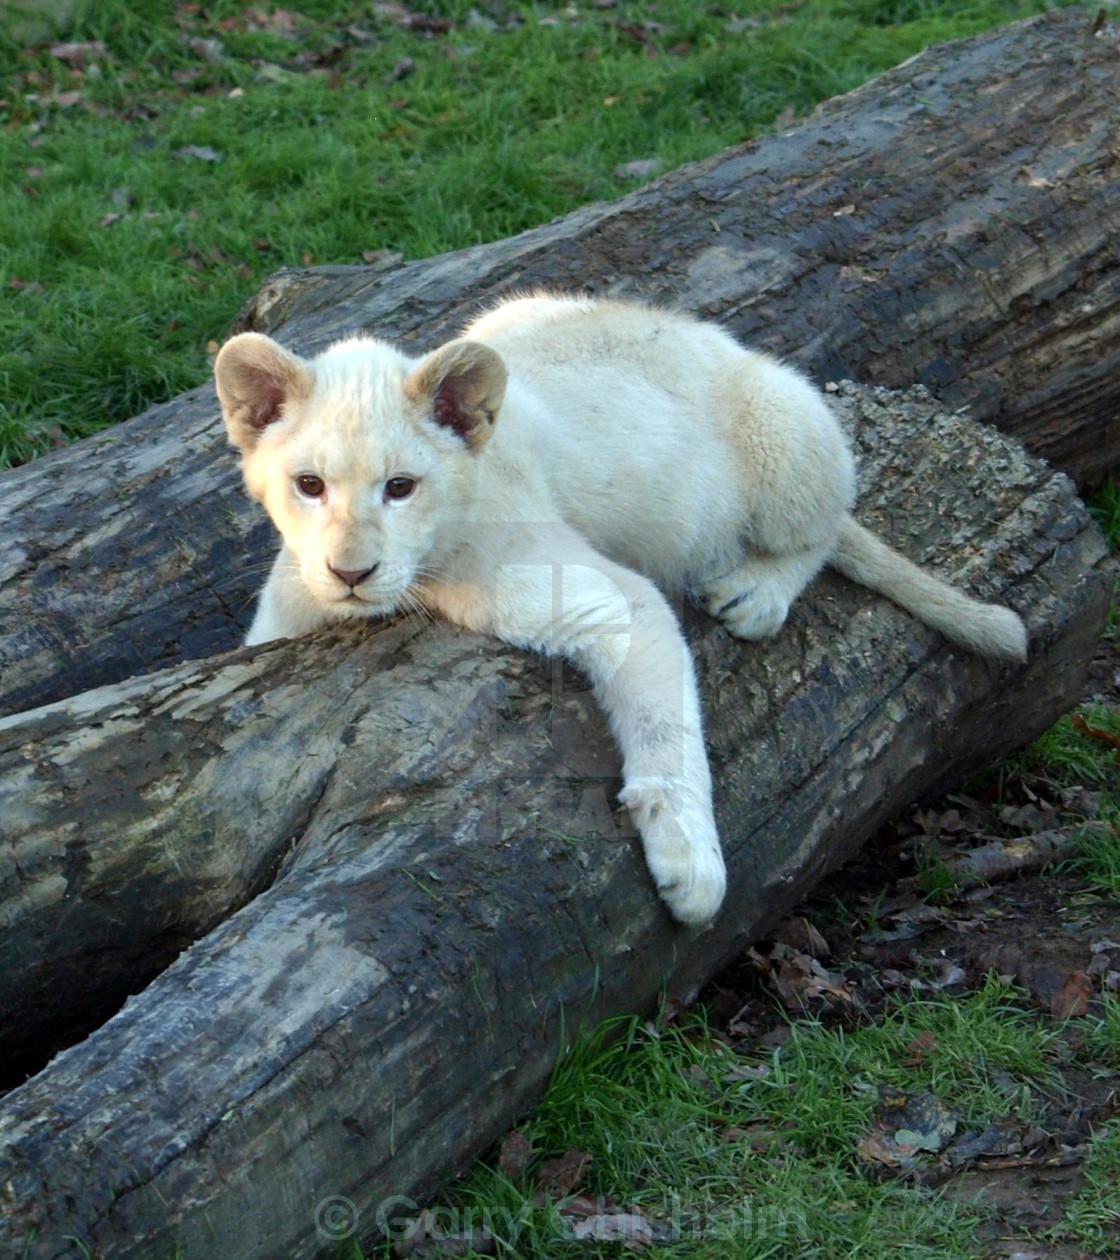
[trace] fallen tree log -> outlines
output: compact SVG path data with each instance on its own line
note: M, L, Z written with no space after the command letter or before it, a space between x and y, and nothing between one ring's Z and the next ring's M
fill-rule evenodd
M279 865L271 884L197 942L114 1017L0 1102L0 1250L34 1259L91 1253L127 1257L295 1258L329 1253L349 1228L367 1242L404 1195L419 1200L501 1133L544 1084L564 1036L607 1015L648 1008L664 988L686 993L758 935L903 803L999 756L1046 725L1076 697L1109 597L1101 542L1068 483L993 432L944 415L926 400L849 386L837 398L853 425L865 487L863 518L918 558L985 597L1009 600L1028 622L1032 653L1026 666L1003 667L956 650L896 609L833 576L820 579L774 644L744 645L698 614L686 617L701 682L730 880L727 907L709 933L689 933L671 923L613 806L618 760L588 693L557 682L550 664L448 628L401 621L324 633L111 686L0 724L1 814L24 829L14 893L24 895L28 920L12 929L47 950L35 1019L47 994L71 993L118 949L161 951L183 926L144 920L153 880L170 879L187 916L212 886L239 882L246 897ZM84 864L104 871L88 907L68 903L56 877Z
M641 295L715 317L747 341L793 358L819 380L850 378L899 386L924 381L953 409L963 406L1023 437L1034 450L1088 483L1120 465L1120 278L1114 246L1120 177L1111 123L1120 58L1113 25L1091 36L1087 16L1067 10L924 54L789 130L682 169L615 203L590 207L518 238L394 268L330 268L287 274L264 286L241 319L307 352L357 327L426 347L454 330L480 306L513 289L542 285ZM238 641L271 544L269 527L241 492L210 387L206 386L113 431L5 475L0 503L0 713L24 710L179 660L226 650Z

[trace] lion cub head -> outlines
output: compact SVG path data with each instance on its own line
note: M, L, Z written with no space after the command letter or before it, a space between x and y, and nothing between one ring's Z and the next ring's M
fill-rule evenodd
M506 371L500 356L484 345L466 340L453 341L416 362L376 339L354 339L336 344L315 359L303 360L264 335L246 332L225 343L215 362L216 385L231 443L240 450L245 486L265 507L293 557L306 590L334 616L374 615L393 611L419 579L436 575L472 515L479 457L491 432L506 389Z

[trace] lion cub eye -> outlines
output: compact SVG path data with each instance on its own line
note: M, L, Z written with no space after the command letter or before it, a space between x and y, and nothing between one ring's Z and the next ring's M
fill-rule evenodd
M384 489L384 495L387 500L404 500L411 496L417 485L417 481L413 478L402 476L390 478L386 483Z
M315 499L320 498L324 495L326 488L324 480L320 476L309 474L302 474L295 477L295 482L300 493L306 497Z

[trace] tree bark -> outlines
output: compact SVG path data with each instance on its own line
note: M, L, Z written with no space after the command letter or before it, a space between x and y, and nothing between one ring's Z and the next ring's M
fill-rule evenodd
M366 1242L406 1195L418 1201L499 1135L542 1088L565 1036L612 1013L647 1009L664 989L686 994L768 926L902 804L991 761L1048 723L1075 698L1108 602L1102 543L1070 485L998 435L910 396L845 386L836 403L852 422L865 488L863 519L921 560L984 597L1009 600L1027 620L1032 642L1028 665L1008 668L958 651L890 605L832 576L820 579L774 644L744 645L698 614L686 617L701 682L730 881L727 907L709 933L690 933L671 924L613 805L619 762L589 695L551 664L449 628L406 621L337 630L111 686L0 724L0 815L15 822L2 904L16 907L0 967L7 976L36 953L33 995L2 1021L5 1031L42 1017L52 996L134 979L136 955L160 967L191 933L216 924L114 1016L0 1103L0 1251L36 1259L90 1253L123 1257L293 1258L333 1253L331 1196ZM244 905L219 923L229 897Z
M527 287L577 288L669 301L719 320L748 342L785 354L821 381L848 377L897 386L925 382L952 410L962 406L1022 437L1032 449L1087 483L1120 466L1120 271L1116 251L1120 181L1114 134L1120 59L1114 25L1091 36L1087 15L1068 10L926 53L793 127L674 173L617 202L590 207L517 238L395 268L327 268L282 275L265 285L240 319L306 352L361 327L421 349L451 334L482 304ZM241 492L208 385L111 432L6 475L0 511L0 713L21 711L173 662L231 648L239 638L271 544L270 529Z

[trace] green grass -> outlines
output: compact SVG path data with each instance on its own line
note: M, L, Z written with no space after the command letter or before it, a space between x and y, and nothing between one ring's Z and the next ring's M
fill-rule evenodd
M1103 532L1113 552L1120 551L1120 482L1110 479L1094 493L1089 502L1089 509Z
M1091 731L1120 740L1120 710L1113 704L1093 703L1079 706L1072 714L1064 716L1030 745L1018 759L1024 765L1044 771L1053 777L1099 787L1114 785L1118 779L1117 748Z
M1100 1017L1086 1022L1085 1048L1091 1060L1104 1068L1120 1068L1120 997L1106 991L1102 996L1102 1013Z
M663 1236L656 1254L669 1257L783 1256L937 1257L972 1254L972 1238L984 1209L952 1203L934 1191L871 1175L855 1148L870 1130L881 1089L934 1094L958 1116L958 1132L1011 1116L1026 1121L1036 1113L1040 1098L1056 1088L1057 1038L1039 1030L998 985L991 984L964 999L910 1002L879 1023L844 1034L805 1021L792 1025L789 1042L763 1060L748 1059L709 1034L699 1016L660 1031L634 1020L609 1025L579 1044L559 1065L550 1089L523 1129L534 1156L524 1175L513 1181L492 1162L482 1164L444 1200L437 1213L448 1227L485 1222L499 1239L499 1254L542 1258L570 1255L573 1243L557 1207L534 1202L539 1162L574 1148L590 1155L589 1171L577 1190L613 1211L636 1211ZM912 1043L922 1034L931 1048L920 1064L913 1066ZM583 1255L617 1254L608 1243L580 1250Z
M1073 853L1066 862L1069 867L1080 872L1091 885L1120 900L1120 802L1113 794L1103 804L1097 816L1074 833Z
M243 4L220 0L206 7L99 0L70 40L104 43L91 68L0 42L0 467L118 421L203 380L208 371L207 350L264 276L283 266L359 262L368 250L389 249L413 258L503 237L630 186L612 173L631 159L658 159L666 169L748 138L780 115L800 114L934 42L973 32L1046 7L1037 0L811 2L779 7L753 0L731 6L694 0L622 0L611 10L583 6L574 18L559 4L521 5L522 24L507 28L508 7L481 2L415 3L413 9L452 19L452 29L427 40L348 0L301 3L295 29L254 29ZM393 74L406 57L415 66L405 78Z
M1084 1167L1084 1187L1067 1210L1064 1228L1058 1235L1075 1237L1080 1245L1096 1255L1115 1256L1120 1222L1120 1194L1116 1191L1120 1183L1120 1124L1114 1123L1096 1137Z

